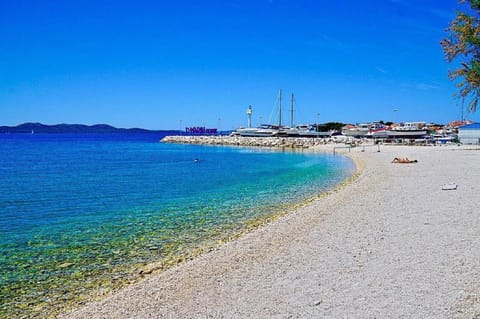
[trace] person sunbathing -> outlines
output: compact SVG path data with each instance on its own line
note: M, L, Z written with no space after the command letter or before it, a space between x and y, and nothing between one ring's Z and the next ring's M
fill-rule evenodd
M410 160L407 158L394 158L392 161L392 163L416 163L419 161L415 160Z

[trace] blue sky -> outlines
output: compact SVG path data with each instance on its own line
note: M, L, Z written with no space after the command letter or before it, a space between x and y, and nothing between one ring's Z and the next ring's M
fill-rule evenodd
M445 61L439 43L459 7L457 0L410 0L336 1L292 0L117 1L109 0L85 1L0 0L0 125L16 125L30 120L49 124L64 123L106 123L119 127L141 127L153 129L177 129L188 126L202 126L232 129L247 123L245 112L250 104L253 108L253 124L268 122L277 103L278 90L283 89L285 117L288 121L289 95L294 91L296 103L296 123L337 121L354 123L380 120L446 122L461 118L461 103L452 96L456 88L448 78L448 70L454 68ZM477 121L479 115L471 114L466 117Z

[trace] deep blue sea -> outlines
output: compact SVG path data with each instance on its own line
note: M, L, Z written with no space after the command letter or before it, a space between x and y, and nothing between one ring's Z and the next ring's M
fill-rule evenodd
M91 297L92 293L105 293L138 278L138 268L150 262L161 260L167 265L173 264L244 230L253 223L266 219L333 187L355 172L354 164L347 158L332 155L250 148L183 145L158 143L163 136L159 134L1 134L0 139L0 317L47 316L54 314L53 309Z

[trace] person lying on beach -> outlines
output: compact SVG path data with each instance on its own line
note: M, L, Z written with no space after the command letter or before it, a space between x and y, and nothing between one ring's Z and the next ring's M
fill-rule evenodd
M394 158L392 161L392 163L416 163L419 161L415 160L410 160L407 158Z

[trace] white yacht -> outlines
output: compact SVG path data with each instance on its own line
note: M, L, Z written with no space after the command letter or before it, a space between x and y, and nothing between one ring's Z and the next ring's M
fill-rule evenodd
M372 122L374 123L365 123L359 124L353 127L344 127L342 130L342 134L346 136L355 137L381 137L385 128L385 125L381 123L377 122Z
M418 138L422 138L426 136L428 132L425 126L425 122L406 122L391 128L386 131L388 137L395 138L409 138L413 139Z
M270 137L278 135L279 131L280 131L278 126L266 124L263 124L258 127L252 128L239 128L232 133L234 135L238 135L248 137Z

